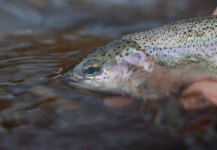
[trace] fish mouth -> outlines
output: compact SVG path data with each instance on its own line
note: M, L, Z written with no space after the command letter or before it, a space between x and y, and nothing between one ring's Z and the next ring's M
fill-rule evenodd
M60 79L61 82L65 85L69 86L74 89L75 87L75 89L79 89L80 92L80 90L82 91L86 91L96 94L103 95L101 94L106 95L111 95L111 94L120 95L120 93L119 92L115 93L113 92L110 93L110 91L103 91L99 90L102 88L89 88L91 87L84 84L81 84L83 83L79 81L81 80L75 80L71 78L69 78L69 74L65 73L67 74L63 74L63 75ZM88 81L88 78L87 79Z
M63 74L63 76L61 78L61 82L66 85L77 88L82 88L80 87L87 89L89 89L88 86L83 85L82 83L78 81L71 78L69 78L69 74L65 73L67 74Z
M97 90L92 89L88 86L84 84L82 84L82 80L75 80L72 78L69 77L71 76L67 73L63 74L63 75L60 79L61 83L63 83L63 84L71 87L85 90L90 91L94 93L96 92L93 92ZM90 80L91 79L85 78L86 80Z

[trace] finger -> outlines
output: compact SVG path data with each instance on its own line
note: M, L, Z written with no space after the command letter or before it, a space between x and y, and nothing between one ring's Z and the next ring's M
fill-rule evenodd
M217 15L217 6L215 10L214 9L213 15Z

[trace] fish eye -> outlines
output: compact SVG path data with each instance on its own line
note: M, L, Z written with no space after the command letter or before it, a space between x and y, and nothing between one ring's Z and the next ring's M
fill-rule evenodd
M90 62L84 65L83 69L82 70L83 74L88 75L93 75L97 73L101 70L100 64L98 62L94 61L93 61L91 62Z
M85 69L84 70L85 73L88 74L94 74L96 72L96 68L92 66L89 67Z

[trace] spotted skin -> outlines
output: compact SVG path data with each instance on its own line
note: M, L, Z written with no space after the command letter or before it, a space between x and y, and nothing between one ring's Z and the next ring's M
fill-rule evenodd
M198 64L204 68L207 73L217 76L217 16L209 16L205 17L201 17L189 19L167 24L142 32L130 34L110 42L95 49L79 60L68 69L63 77L68 79L68 85L75 87L95 91L104 92L114 94L120 94L141 97L141 93L145 93L145 95L155 93L155 88L162 87L160 90L165 89L164 83L168 85L171 79L167 74L171 74L171 70L182 70L182 66L185 66L194 63ZM138 87L142 86L142 90Z
M211 16L207 17L203 17L184 20L164 25L147 31L128 35L122 38L130 40L135 41L140 45L142 50L156 58L156 60L159 64L164 65L170 67L175 67L178 65L187 64L196 61L202 64L209 71L213 71L217 72L217 16Z

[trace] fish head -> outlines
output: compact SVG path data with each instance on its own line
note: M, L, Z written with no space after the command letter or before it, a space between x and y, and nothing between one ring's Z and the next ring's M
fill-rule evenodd
M144 76L140 78L142 76L144 69L151 68L147 64L151 65L147 60L147 56L139 50L140 46L136 42L123 39L118 39L98 48L91 52L81 59L76 63L70 66L63 76L67 80L67 84L70 86L95 92L99 92L112 94L133 95L132 93L136 93L135 88L139 84L144 80Z

